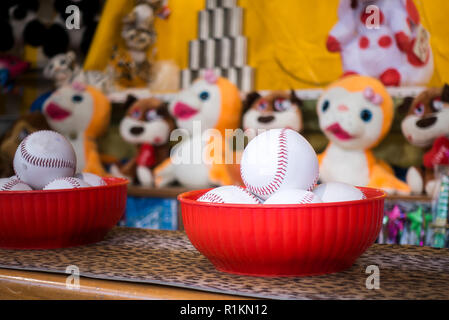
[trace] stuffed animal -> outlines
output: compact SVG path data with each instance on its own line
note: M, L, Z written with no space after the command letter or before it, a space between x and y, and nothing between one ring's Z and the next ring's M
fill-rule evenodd
M303 104L302 101L296 96L294 91L292 90L290 94L280 91L273 92L263 97L258 92L253 92L247 95L246 99L243 106L244 112L242 122L243 129L248 137L252 138L256 136L259 129L266 130L280 128L289 128L299 132L303 129L301 106L302 108Z
M64 135L73 145L77 156L77 171L90 172L95 174L104 176L106 173L101 163L99 154L97 148L96 139L108 128L111 111L111 106L107 97L95 88L76 82L70 85L62 87L54 92L45 102L43 108L43 112L51 128L56 131Z
M14 86L14 79L23 73L28 69L30 64L27 62L22 60L15 56L7 54L2 54L0 57L0 89L4 89L1 91L10 92Z
M114 86L111 77L104 72L92 70L82 70L76 59L76 55L74 51L68 51L70 52L58 54L50 59L44 68L43 73L45 78L53 80L56 88L66 85L69 85L74 82L80 82L86 85L92 86L106 94L114 90Z
M241 115L241 101L239 92L236 86L226 79L215 75L212 70L207 70L203 77L199 78L188 88L180 92L170 104L169 111L174 118L179 129L173 135L173 139L181 138L180 142L172 148L171 157L155 169L156 186L162 187L176 181L187 188L201 188L216 185L228 185L234 182L229 171L229 166L225 163L230 162L227 155L233 156L232 150L229 146L229 140L232 136L234 130L238 128ZM227 136L225 129L231 130L231 136Z
M345 74L359 74L378 78L387 86L411 85L426 84L431 78L434 66L432 53L429 42L429 36L426 30L422 27L419 14L412 0L340 0L338 15L339 21L332 29L327 40L327 47L330 52L340 52Z
M137 182L143 186L149 187L154 184L152 169L169 157L169 152L170 148L169 141L170 134L175 127L174 119L168 114L167 104L155 98L150 98L138 100L134 97L130 96L125 104L130 106L125 116L120 123L120 133L123 139L129 143L137 145L139 149L137 156L130 160L124 165L119 168L116 166L111 166L111 173L116 176L124 176L133 181Z
M319 155L320 167L320 178L322 182L343 182L358 186L365 186L383 189L391 193L397 192L404 194L410 193L410 189L406 183L399 180L394 176L393 171L387 164L376 159L371 150L375 146L385 137L391 126L393 118L393 102L386 89L379 81L373 78L362 76L348 76L332 84L324 91L317 104L317 111L319 118L319 124L321 129L330 141L324 153Z
M25 137L34 132L41 130L48 130L49 127L44 116L39 112L34 112L21 116L3 136L0 140L0 177L9 177L14 174L13 165L13 161L15 153L19 145Z
M399 107L399 111L406 114L401 125L402 131L407 140L414 145L428 150L423 159L423 168L411 167L407 173L407 181L413 193L420 194L424 191L429 195L432 195L435 188L434 165L448 165L449 155L449 85L445 84L443 88L431 88L424 91L415 98L409 97L405 99L403 104Z

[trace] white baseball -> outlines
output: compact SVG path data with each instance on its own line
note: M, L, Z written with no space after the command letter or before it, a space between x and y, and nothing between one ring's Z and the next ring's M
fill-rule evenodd
M278 191L289 189L293 189L312 190L319 176L319 168L317 156L313 148L305 138L294 130L288 129L274 129L265 132L259 135L252 140L245 149L241 161L241 173L242 179L250 192L265 200Z
M99 176L91 173L77 173L74 177L82 180L87 183L91 186L94 187L99 186L103 186L107 185L105 181Z
M203 202L217 203L238 204L260 204L260 203L256 196L255 196L245 189L241 187L237 186L222 186L209 191L199 198L198 201Z
M274 194L265 201L264 204L301 204L316 203L320 203L323 201L312 192L298 189L290 189L284 190L278 192Z
M91 187L89 184L80 179L72 177L66 177L62 178L59 178L51 182L42 189L45 190L55 190L70 189L74 189Z
M29 185L34 189L41 189L50 182L58 178L74 176L76 167L76 157L75 152L70 142L63 136L57 132L44 130L46 131L38 131L27 136L20 144L15 154L13 163L15 172L17 176L20 180Z
M31 187L14 177L10 177L12 178L4 178L0 179L0 191L31 191L32 189Z
M323 202L340 202L347 201L360 200L365 198L363 192L349 184L337 182L331 182L329 183L321 184L314 189L313 193L322 199Z

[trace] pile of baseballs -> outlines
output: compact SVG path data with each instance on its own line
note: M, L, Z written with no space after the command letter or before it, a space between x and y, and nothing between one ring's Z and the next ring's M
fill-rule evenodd
M48 190L73 189L107 185L105 181L99 176L89 173L81 173L75 174L76 168L76 157L75 152L71 144L65 137L58 133L53 131L44 130L33 133L26 137L20 144L15 154L13 163L14 169L16 175L9 178L0 179L0 191L15 191Z
M274 129L262 133L252 140L244 150L241 161L241 176L246 188L235 186L227 186L216 188L206 193L197 200L201 202L237 204L310 204L315 203L360 200L365 198L364 194L358 189L350 185L336 182L323 184L316 186L319 176L319 166L317 156L313 148L305 138L296 131L289 129Z

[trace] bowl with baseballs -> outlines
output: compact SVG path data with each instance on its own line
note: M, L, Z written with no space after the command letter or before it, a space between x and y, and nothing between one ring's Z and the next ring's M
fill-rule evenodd
M76 157L73 147L65 137L53 131L38 131L25 138L18 147L13 161L15 176L8 178L0 179L0 247L11 249L43 249L69 247L87 244L102 240L108 231L117 224L124 213L126 202L128 180L120 178L102 177L89 173L76 173Z
M357 258L374 243L382 227L385 192L377 189L357 187L343 183L334 182L316 185L319 175L319 168L316 153L310 144L297 132L287 129L277 129L264 132L252 140L245 149L241 161L241 175L246 187L234 186L225 186L212 189L192 191L181 194L178 198L181 203L183 222L186 233L192 243L218 270L230 273L257 276L304 276L325 274L342 271L352 266Z

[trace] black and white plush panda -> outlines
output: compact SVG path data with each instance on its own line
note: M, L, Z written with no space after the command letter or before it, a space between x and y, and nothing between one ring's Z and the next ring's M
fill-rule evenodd
M52 57L58 54L67 52L70 48L82 54L86 54L93 38L97 23L97 16L100 10L100 0L54 0L53 6L56 13L56 17L50 24L46 23L37 15L39 8L39 0L0 0L0 35L0 51L8 51L19 45L27 44L36 47L42 47L43 53L48 57ZM80 16L80 29L68 29L66 26L66 20L73 12L66 9L73 4L79 8Z

